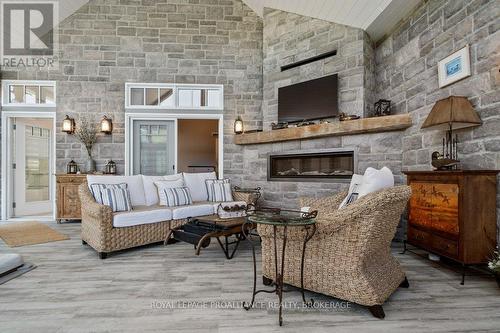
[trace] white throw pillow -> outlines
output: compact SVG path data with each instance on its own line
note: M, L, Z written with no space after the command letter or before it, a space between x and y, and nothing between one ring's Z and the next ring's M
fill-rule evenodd
M165 206L172 207L189 205L193 204L191 196L187 187L177 187L175 188L164 188L162 197L164 197L165 201Z
M100 191L101 198L102 200L102 204L111 207L113 212L131 211L132 207L129 192L127 188L111 187L106 188L102 188Z
M359 189L359 197L365 196L370 193L394 186L394 177L392 172L388 167L384 167L379 170L372 168L367 168L363 176L362 184Z
M127 184L130 195L132 206L141 206L146 205L146 202L144 188L142 177L141 175L124 176L102 175L87 175L87 180L89 187L93 184L116 184L125 183Z
M351 203L357 199L359 195L359 189L361 185L363 180L363 175L353 174L347 195L339 206L339 209Z
M223 179L219 180L215 179L206 180L206 184L208 195L208 201L217 202L226 202L233 201L232 191L231 186L230 179Z
M111 188L120 188L127 189L128 185L126 183L123 183L119 184L93 184L89 185L90 190L93 196L95 201L100 204L104 204L103 203L101 192L102 189Z
M179 179L170 181L165 180L155 181L154 184L157 188L157 192L159 199L159 205L166 206L167 204L166 198L165 189L175 188L179 188L184 187L184 183L183 179Z
M208 192L206 186L205 181L209 179L216 179L217 177L215 172L210 172L208 173L183 173L185 185L189 190L191 195L194 202L204 201L208 201Z
M182 173L177 174L165 176L150 176L142 175L143 182L144 186L145 197L147 206L157 205L159 202L158 189L154 183L155 181L170 180L182 180Z

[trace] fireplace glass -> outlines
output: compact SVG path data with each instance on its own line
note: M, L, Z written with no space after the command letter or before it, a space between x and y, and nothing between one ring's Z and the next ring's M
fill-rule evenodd
M271 155L269 159L268 180L277 180L322 179L326 178L339 179L350 179L354 173L354 151L342 151L340 152L330 152L310 153L298 154L276 155Z

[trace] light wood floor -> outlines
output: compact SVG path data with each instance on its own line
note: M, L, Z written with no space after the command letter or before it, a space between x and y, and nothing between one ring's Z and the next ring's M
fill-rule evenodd
M58 225L49 223L54 228L71 236L70 240L10 249L0 239L0 252L18 252L29 262L39 265L36 269L20 277L0 286L0 332L254 332L284 331L289 332L399 332L500 331L500 291L492 277L477 276L467 277L465 286L461 286L459 274L449 268L444 268L412 254L399 255L399 249L393 249L404 267L411 285L409 289L399 289L384 306L386 320L375 319L363 308L352 304L346 309L305 310L301 308L290 308L284 311L284 327L277 326L277 312L270 307L276 300L275 295L259 294L257 300L264 304L247 312L241 308L241 301L249 300L252 280L251 251L246 243L232 260L226 260L214 241L199 257L195 256L191 245L178 243L165 247L157 245L121 252L101 261L90 247L81 245L79 234L80 225L76 223ZM308 293L324 304L335 305L337 300L319 295ZM286 293L285 300L300 303L300 293Z

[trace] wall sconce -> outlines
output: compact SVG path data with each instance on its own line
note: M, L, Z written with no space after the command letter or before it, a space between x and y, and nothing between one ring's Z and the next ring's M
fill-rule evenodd
M244 127L242 118L239 116L238 116L235 121L234 124L234 133L237 134L242 134L244 131Z
M106 134L111 134L112 132L112 120L108 118L105 116L104 115L101 121L101 132L105 133Z
M67 115L66 116L63 120L62 125L62 131L67 133L68 134L73 134L75 130L75 120Z

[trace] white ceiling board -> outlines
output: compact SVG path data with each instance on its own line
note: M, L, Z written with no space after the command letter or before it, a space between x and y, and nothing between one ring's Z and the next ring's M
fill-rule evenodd
M392 0L391 4L384 9L377 17L366 29L366 30L371 37L373 41L378 41L383 38L386 34L390 33L395 26L403 19L407 17L421 2L421 0Z
M243 0L247 5L255 11L258 15L263 16L263 11L264 7L268 7L315 18L359 28L367 31L375 42L376 41L392 30L396 24L413 10L422 0Z

